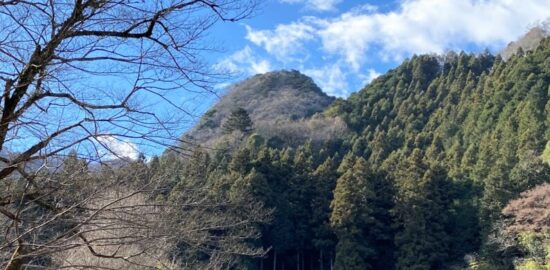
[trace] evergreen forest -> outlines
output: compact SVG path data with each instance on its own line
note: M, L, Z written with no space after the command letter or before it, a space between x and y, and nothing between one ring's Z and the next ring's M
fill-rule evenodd
M550 39L545 39L537 49L527 52L519 51L507 61L488 52L479 54L455 53L414 56L346 99L338 99L314 117L325 119L341 118L348 128L346 135L322 141L307 140L296 145L275 136L267 137L254 132L245 110L236 108L222 129L233 134L233 141L208 149L197 147L192 154L182 157L170 151L152 161L155 172L164 175L162 184L172 187L170 192L158 196L157 200L170 200L177 196L179 187L195 185L197 181L234 202L259 203L270 215L269 219L256 225L261 235L249 244L263 248L266 252L262 258L241 257L237 268L251 269L344 270L377 269L415 270L460 269L550 269L548 205L525 209L517 205L515 211L507 205L526 196L526 192L538 187L539 197L548 199L549 191L541 187L550 181ZM526 216L517 215L521 208Z

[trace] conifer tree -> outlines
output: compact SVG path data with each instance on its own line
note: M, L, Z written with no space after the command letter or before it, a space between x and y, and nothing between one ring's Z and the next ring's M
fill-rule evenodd
M207 178L210 167L210 155L201 148L199 146L193 153L191 157L187 161L185 165L184 175L186 179L186 181L190 184L197 182L205 182Z
M375 232L377 232L381 223L375 217L375 213L380 210L376 208L376 203L377 197L373 184L373 174L368 167L367 162L362 158L358 158L353 166L346 171L338 180L334 193L334 198L331 204L332 212L330 220L338 238L338 242L336 249L335 268L346 270L374 269L374 262L377 254Z
M253 168L248 174L244 176L240 176L235 180L230 189L229 194L231 200L236 201L257 201L261 202L266 201L271 192L264 176Z
M244 109L239 107L232 111L230 115L222 127L222 129L225 134L229 134L235 131L240 131L246 134L250 133L253 129L253 123L249 116L248 112Z
M500 160L489 174L484 183L484 188L483 195L481 199L481 205L480 216L483 229L483 234L487 235L492 229L493 222L497 221L500 216L500 212L513 195L513 188L508 175L509 167Z
M319 270L329 269L324 267L328 261L329 256L332 256L331 252L335 245L336 239L331 227L330 226L330 203L332 200L332 193L336 185L336 181L338 177L336 170L336 165L334 159L329 157L313 172L312 179L314 186L314 194L311 202L312 216L310 223L313 231L313 245L319 252Z
M247 148L242 148L235 152L235 153L228 166L230 171L236 173L240 175L244 175L248 172L250 168L251 154L250 150Z
M287 190L290 210L290 217L293 227L294 236L292 237L293 241L293 247L296 253L296 265L304 263L304 252L312 248L311 240L312 236L310 222L312 215L311 203L314 193L314 187L311 175L313 168L313 159L311 145L308 142L297 149L290 167L291 176L287 179L290 190Z
M394 212L398 226L395 241L397 253L396 269L401 270L415 269L422 270L430 270L441 269L446 261L450 238L445 229L448 221L447 212L449 208L447 178L446 172L441 167L432 164L428 165L422 159L422 155L420 149L414 149L395 176L398 184L397 199Z

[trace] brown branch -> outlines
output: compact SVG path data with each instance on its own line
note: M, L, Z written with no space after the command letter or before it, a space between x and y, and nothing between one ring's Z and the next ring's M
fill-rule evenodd
M0 1L0 6L3 6L16 5L23 2L23 3L27 1L15 0L11 0L13 1Z
M55 50L66 36L66 32L81 18L83 10L81 0L77 1L70 17L63 23L59 33L56 34L49 43L43 49L38 43L27 65L21 73L17 82L14 86L13 94L9 96L10 89L6 87L4 94L4 106L0 120L0 152L3 148L10 123L15 120L18 116L15 112L15 110L20 101L27 92L29 87L38 73L45 68L47 62L51 60ZM6 176L0 173L0 179Z
M8 210L2 207L0 207L0 213L1 213L5 216L17 222L19 222L21 221L16 215L12 213Z
M53 133L47 138L32 146L28 149L19 155L14 159L4 168L0 170L0 179L3 179L9 175L17 169L17 165L22 162L27 160L34 154L49 144L50 141L64 133L74 128L81 126L84 120L79 122L61 129Z
M116 256L116 251L111 255L107 255L96 252L90 243L85 237L83 234L84 233L79 233L78 235L80 239L82 239L88 249L94 256L102 258L121 259L127 259L124 257L120 256Z

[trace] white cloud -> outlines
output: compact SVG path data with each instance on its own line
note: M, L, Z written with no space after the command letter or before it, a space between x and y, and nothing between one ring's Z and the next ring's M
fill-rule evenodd
M102 144L105 149L103 155L106 159L110 160L124 158L135 160L139 157L140 153L136 144L126 141L117 138L113 136L102 136L96 139Z
M367 14L355 12L346 13L332 20L319 20L322 27L319 33L322 39L323 47L327 52L340 55L357 70L366 60L367 51L374 46L380 47L380 56L388 60L393 60L397 61L414 53L441 53L447 49L460 49L469 44L494 48L501 46L514 39L526 31L529 25L537 21L543 20L550 15L550 3L546 0L487 0L483 1L475 0L404 0L398 10L387 13L373 13Z
M368 69L366 77L365 75L360 76L360 77L362 80L362 84L365 85L370 83L375 79L381 75L383 75L382 74L378 72L374 69L370 68L372 69Z
M246 38L250 41L258 46L262 46L266 51L274 56L279 60L284 61L288 61L304 59L304 56L296 57L297 55L307 53L303 46L304 41L312 40L315 36L315 27L304 22L297 22L284 25L279 25L273 30L263 30L257 31L246 25L247 33Z
M403 0L395 11L381 12L373 6L364 6L330 19L307 17L290 24L279 25L273 30L265 30L255 31L249 28L247 38L254 43L264 47L267 52L281 60L304 51L304 43L320 39L320 46L325 55L338 57L349 64L357 73L368 60L367 56L375 55L387 61L398 61L413 54L428 53L441 53L449 49L464 49L469 45L496 49L517 38L535 23L539 22L550 16L550 3L545 0ZM303 0L284 0L292 2L314 2Z
M266 60L261 60L258 62L252 62L251 65L251 69L253 72L254 73L265 73L271 70L271 68L270 63Z
M351 12L362 13L360 12L369 13L373 13L378 11L379 10L378 6L377 6L370 4L366 3L368 4L365 4L355 7L351 10Z
M297 3L304 4L308 10L309 9L319 11L328 11L335 10L337 5L341 2L343 1L341 0L281 0L281 2L286 3L296 4Z
M338 64L334 64L332 65L317 69L307 69L302 72L307 75L311 77L319 86L324 92L331 96L344 97L349 95L349 86L347 82L346 74Z
M217 63L214 68L220 72L226 72L234 74L243 75L252 75L260 73L265 73L271 70L271 65L269 61L264 59L261 59L255 55L250 47L246 46L241 50L236 52Z

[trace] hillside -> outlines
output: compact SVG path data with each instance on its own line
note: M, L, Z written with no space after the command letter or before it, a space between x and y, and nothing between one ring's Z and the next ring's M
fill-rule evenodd
M371 167L386 173L395 186L397 199L393 210L404 215L395 220L401 228L394 232L398 269L409 269L415 265L431 265L430 269L440 269L441 265L460 258L464 253L480 250L494 254L483 259L497 265L495 269L509 269L512 259L501 250L499 245L486 246L488 234L497 230L502 208L520 193L549 180L547 157L540 157L548 151L550 108L548 92L550 83L550 39L543 39L539 46L524 55L512 56L507 62L491 55L452 54L444 57L424 56L415 57L379 78L344 102L336 104L328 110L326 114L342 116L356 134L348 142L354 155L364 158ZM423 238L422 248L415 251L408 241L413 241L412 234L439 234L437 242ZM399 204L412 201L425 203L426 208L415 209ZM425 260L418 257L428 250L440 256ZM433 227L418 228L414 223L430 221ZM420 186L423 181L432 186L425 190ZM434 211L450 211L443 214L435 214ZM408 211L417 213L409 217ZM417 252L415 256L410 256L411 252ZM440 239L449 239L442 243Z
M334 99L325 95L310 79L296 71L283 71L257 75L233 86L186 137L207 146L226 145L231 147L194 148L191 154L183 158L170 151L147 162L140 160L115 168L102 167L98 169L81 164L75 155L64 161L63 170L54 176L64 180L76 170L78 179L89 179L78 185L125 179L125 185L103 191L112 193L152 186L154 193L133 200L133 206L138 207L154 201L154 209L163 205L175 205L160 212L165 219L151 219L143 223L163 227L168 238L175 238L166 244L163 239L147 239L151 245L164 247L158 255L160 262L171 261L174 266L189 265L191 269L308 270L331 269L367 270L441 270L547 269L549 264L550 231L548 210L542 203L550 193L550 38L546 38L536 47L521 54L514 54L505 62L500 55L456 53L414 56L370 83L347 99ZM236 108L243 108L249 116L245 130L226 132L224 125L233 114ZM60 267L77 262L86 249L82 247L76 255L47 258L43 263ZM113 224L122 228L115 233L130 235L136 233L123 225L135 221L122 219ZM60 202L70 202L73 193L59 194ZM137 262L158 262L136 254ZM227 264L213 267L220 255ZM137 249L139 245L131 245L128 250ZM120 269L130 269L122 262Z
M212 108L205 113L200 122L193 130L185 134L185 138L197 144L210 146L216 143L222 134L222 127L224 122L234 109L242 108L247 111L254 125L254 131L263 135L277 135L277 131L273 131L273 127L284 125L290 122L302 120L324 110L333 102L334 98L328 96L308 77L297 71L279 71L256 75L232 86L228 90Z
M501 224L507 220L500 212L512 200L533 187L550 181L549 155L550 120L550 39L543 39L539 46L523 54L513 55L505 62L499 55L452 53L443 56L425 55L412 57L345 100L336 100L323 96L316 87L296 88L288 85L313 85L310 80L295 72L281 72L258 75L236 86L205 118L194 134L217 134L224 115L234 106L244 106L258 125L307 116L331 103L322 113L314 117L319 122L340 119L348 130L340 135L331 137L314 147L308 140L299 144L273 145L266 142L271 133L251 136L231 154L225 152L195 153L189 164L199 164L213 191L239 201L256 201L274 211L271 223L260 226L262 233L258 246L272 249L264 259L243 259L247 269L289 269L298 265L303 269L445 269L452 267L466 267L471 263L487 267L475 269L511 269L531 260L544 261L544 252L534 257ZM186 182L184 175L180 177L182 183Z

